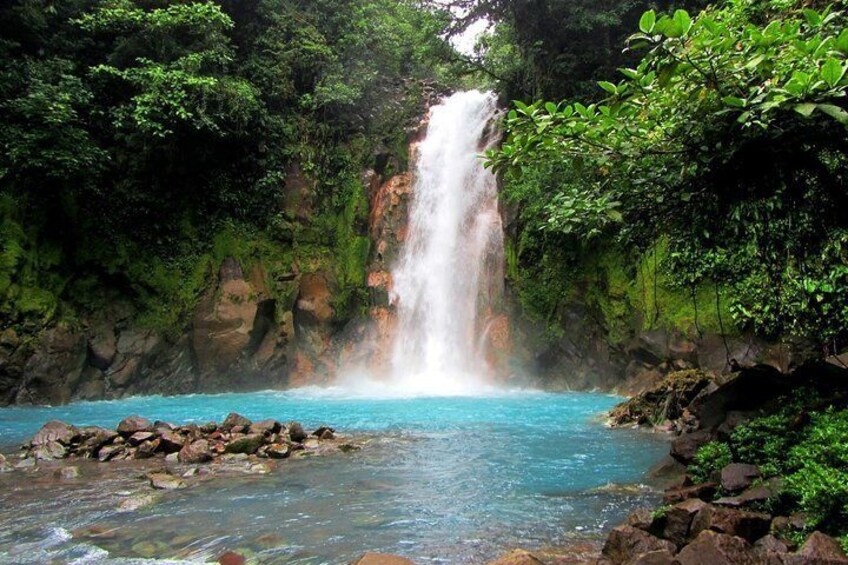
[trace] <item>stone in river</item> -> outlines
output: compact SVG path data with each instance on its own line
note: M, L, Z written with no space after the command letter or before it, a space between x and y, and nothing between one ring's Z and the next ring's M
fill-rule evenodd
M515 549L495 560L488 563L488 565L543 565L543 562L531 553L525 550Z
M277 444L270 444L266 449L266 454L269 458L276 459L283 459L289 457L290 453L289 447L284 444Z
M154 433L147 431L140 431L131 435L128 439L129 445L138 446L143 442L149 440L154 437Z
M217 561L219 565L245 565L246 561L245 557L237 553L229 551L219 556Z
M220 427L226 430L229 430L235 427L250 427L252 423L250 420L232 411L226 418Z
M65 446L70 445L73 441L79 437L79 430L75 427L58 420L52 420L43 425L41 429L36 433L30 444L35 447L47 444L53 442L57 442Z
M117 432L97 426L90 426L80 429L82 440L81 444L77 449L77 454L86 457L93 457L101 447L110 443L118 436Z
M275 420L271 419L267 419L251 424L248 431L252 434L277 434L282 428L282 424Z
M159 501L161 496L153 493L144 493L146 494L135 495L123 500L118 507L118 512L131 512L147 506L153 505Z
M300 423L296 422L290 422L288 425L288 429L289 435L292 441L300 443L307 439L308 436Z
M187 485L178 477L165 473L152 473L148 476L151 486L156 489L167 490L172 490L184 488Z
M414 565L414 562L406 558L397 555L369 552L367 552L351 565Z
M108 461L115 458L121 454L125 452L125 448L120 445L108 445L101 448L98 452L97 457L99 461L104 462Z
M206 440L201 439L185 446L179 451L178 460L183 463L193 464L206 462L212 459L212 455L210 451L209 444Z
M6 472L10 472L12 468L11 467L8 463L5 457L1 453L0 456L0 473Z
M67 466L62 468L56 473L59 478L66 480L74 479L80 477L80 472L78 467L74 466Z
M137 449L134 455L134 459L145 459L153 457L158 448L160 443L160 439L156 439L152 441L146 441L140 444Z
M184 438L179 434L172 431L166 431L161 433L159 438L160 442L160 450L166 453L172 453L180 451L183 447L185 442Z
M154 428L152 423L145 418L138 416L129 416L120 422L117 427L118 433L125 436L130 436L138 432L152 432Z
M63 459L67 455L67 451L64 445L63 445L57 441L50 441L35 447L30 454L37 460Z
M240 453L251 454L255 453L262 444L264 440L264 436L260 434L252 434L234 440L227 444L225 451L228 453Z

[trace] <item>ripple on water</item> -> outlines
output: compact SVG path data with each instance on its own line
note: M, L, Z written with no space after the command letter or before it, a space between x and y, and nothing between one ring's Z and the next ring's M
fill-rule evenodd
M645 471L668 449L662 437L633 431L607 429L596 416L616 403L615 396L582 393L552 394L522 392L475 397L443 398L356 398L296 392L147 397L49 408L9 408L0 410L0 445L16 444L31 434L45 421L56 417L73 423L113 426L128 413L176 422L220 420L231 410L255 419L300 420L310 429L326 423L348 433L372 434L375 438L360 452L286 462L268 476L219 479L162 496L160 502L129 512L118 512L121 501L145 486L138 476L102 471L100 478L61 485L51 478L20 481L21 473L0 475L0 506L17 511L0 513L0 554L9 562L150 563L157 559L199 562L230 549L254 556L262 563L345 563L366 549L401 553L423 562L467 563L480 561L513 546L559 546L598 536L634 507L654 501L651 489L619 487L644 481ZM111 466L94 464L83 470L84 477Z

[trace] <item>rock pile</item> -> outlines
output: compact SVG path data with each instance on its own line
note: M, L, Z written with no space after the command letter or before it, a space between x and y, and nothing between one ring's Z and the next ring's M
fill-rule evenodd
M210 422L202 425L192 424L177 426L161 421L152 422L139 416L130 416L121 421L115 430L94 426L77 427L57 420L47 422L23 448L23 459L47 460L62 459L75 457L97 459L101 462L159 457L185 464L205 463L225 454L237 454L254 455L261 458L284 459L294 452L322 441L334 440L336 436L333 428L322 426L309 436L299 422L284 423L271 419L254 422L236 413L230 413L222 423Z
M614 528L608 537L598 564L632 564L675 565L772 564L779 565L848 564L848 560L838 541L820 532L813 532L799 548L793 541L804 528L803 516L774 516L760 511L763 501L772 495L771 487L754 484L751 469L735 469L739 465L731 464L723 469L721 487L729 496L713 500L718 485L712 483L709 488L689 488L694 496L653 511L643 508L632 513L625 524ZM679 499L679 488L666 493L666 501Z

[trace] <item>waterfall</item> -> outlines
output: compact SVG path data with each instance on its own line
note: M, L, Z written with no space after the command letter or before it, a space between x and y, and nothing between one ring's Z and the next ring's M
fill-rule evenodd
M392 270L393 288L390 301L397 307L398 324L391 357L391 380L402 388L412 391L451 393L475 389L484 382L488 368L480 343L486 324L485 316L500 298L503 280L503 236L501 219L498 209L496 178L482 164L480 154L495 141L491 126L498 110L494 95L477 91L455 93L431 109L425 137L418 146L407 238L398 262Z

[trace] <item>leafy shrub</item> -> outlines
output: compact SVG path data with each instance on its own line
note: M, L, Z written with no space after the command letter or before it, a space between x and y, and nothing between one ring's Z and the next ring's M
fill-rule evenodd
M712 441L699 448L692 463L689 468L690 473L696 482L707 482L713 474L719 471L725 466L732 462L732 453L729 445L723 442Z
M806 430L803 440L789 451L789 465L797 470L787 476L786 489L789 495L796 499L800 509L808 515L809 527L828 530L832 533L845 533L848 529L848 440L848 411L829 411L814 415L811 424Z

